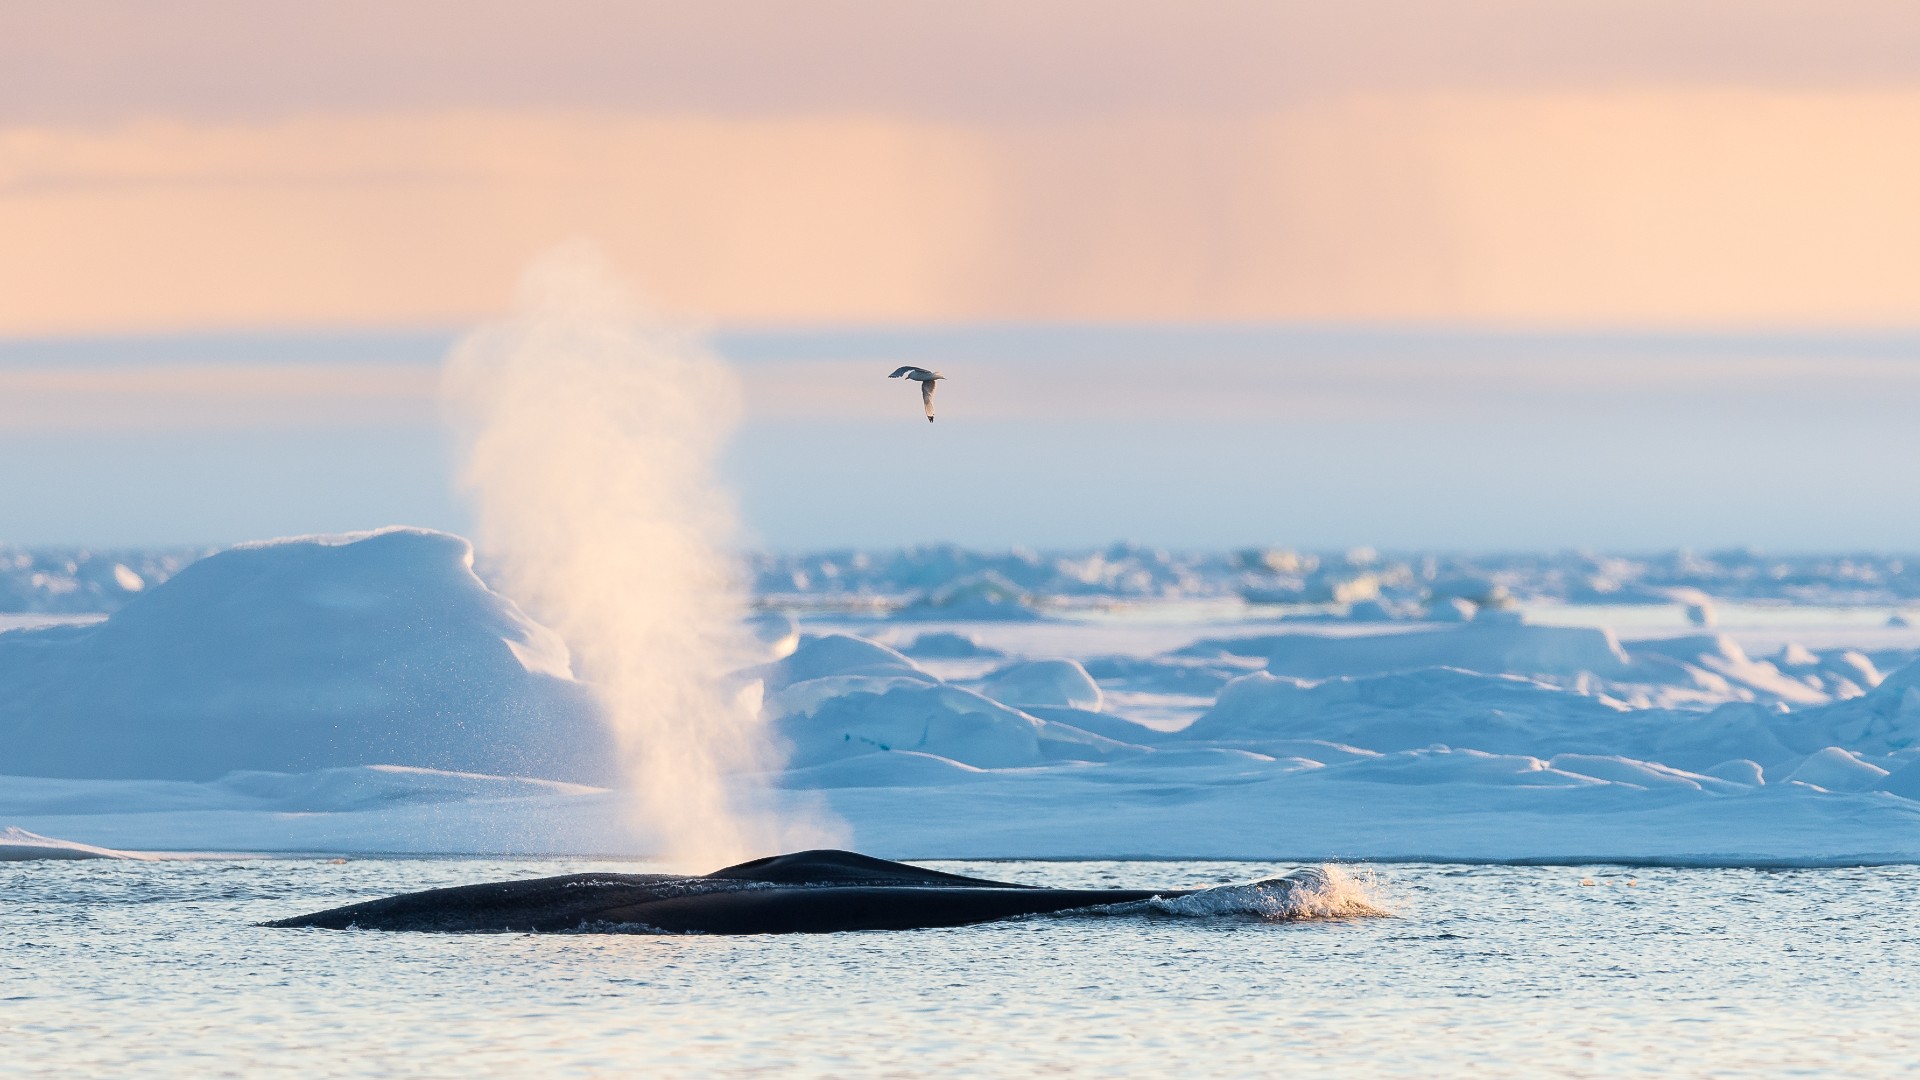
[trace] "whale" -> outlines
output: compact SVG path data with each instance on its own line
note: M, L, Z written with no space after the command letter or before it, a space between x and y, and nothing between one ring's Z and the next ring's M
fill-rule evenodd
M590 873L439 888L362 902L264 923L269 927L453 933L582 932L740 935L825 933L940 928L1190 895L1195 889L1060 889L966 877L840 850L811 850L748 861L701 876Z

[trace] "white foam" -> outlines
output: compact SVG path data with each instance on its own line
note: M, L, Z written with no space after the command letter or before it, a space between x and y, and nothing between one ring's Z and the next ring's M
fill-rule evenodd
M1354 870L1333 863L1303 868L1285 876L1250 883L1209 888L1178 897L1157 898L1118 909L1149 910L1156 914L1185 918L1212 918L1250 916L1268 921L1287 921L1383 917L1391 915L1376 873L1368 869Z

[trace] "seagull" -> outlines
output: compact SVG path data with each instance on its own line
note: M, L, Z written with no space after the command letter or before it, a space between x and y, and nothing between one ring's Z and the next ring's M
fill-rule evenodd
M891 373L888 378L904 377L921 383L923 401L927 419L931 423L935 419L933 401L936 381L946 378L943 374L913 365L903 365Z

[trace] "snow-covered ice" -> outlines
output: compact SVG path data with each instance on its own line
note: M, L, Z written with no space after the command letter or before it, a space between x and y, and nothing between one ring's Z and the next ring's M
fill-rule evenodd
M0 733L4 733L4 773L85 778L212 779L236 770L301 771L354 764L401 764L459 771L605 781L606 739L571 671L565 645L473 575L471 547L460 537L412 528L359 535L294 539L238 547L198 561L97 624L17 630L0 634Z
M1568 621L1570 586L1542 601L1527 582L1569 581L1565 566L1492 576L1456 566L1417 573L1378 555L1303 557L1271 552L1220 560L1221 574L1348 583L1318 610L1194 607L1214 564L1118 548L1078 560L984 559L942 548L915 559L819 559L788 574L889 581L921 600L823 610L768 597L747 638L764 651L733 677L756 696L787 757L765 800L837 814L863 851L910 858L1115 856L1822 863L1920 860L1920 634L1805 604L1717 605L1713 632L1688 627L1684 605L1702 603L1703 582L1780 592L1779 578L1734 567L1604 568L1672 613L1626 633L1603 624L1630 606L1589 605L1586 623ZM654 844L613 782L601 723L561 641L476 577L465 540L404 529L245 546L204 559L144 588L104 621L10 629L0 643L0 825L73 840L68 849L640 853ZM1829 599L1864 576L1853 563L1823 579L1807 568L1796 587ZM1131 589L1134 606L1094 612L1068 601ZM1880 562L1876 589L1898 591L1907 577ZM53 843L10 831L5 851ZM1352 581L1367 574L1377 594L1356 600Z
M43 836L14 827L0 828L0 862L39 860L140 859L149 857L139 853L120 851Z

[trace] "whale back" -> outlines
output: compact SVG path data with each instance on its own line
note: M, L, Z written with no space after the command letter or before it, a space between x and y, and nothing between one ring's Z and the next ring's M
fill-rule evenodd
M590 873L442 888L373 900L266 923L270 927L445 932L636 931L735 934L804 933L944 927L1185 894L1178 890L1057 889L971 878L837 850L813 850L749 861L698 877Z
M837 849L815 849L747 861L709 873L706 878L792 885L822 885L845 884L969 888L1031 889L1035 887L951 874Z

